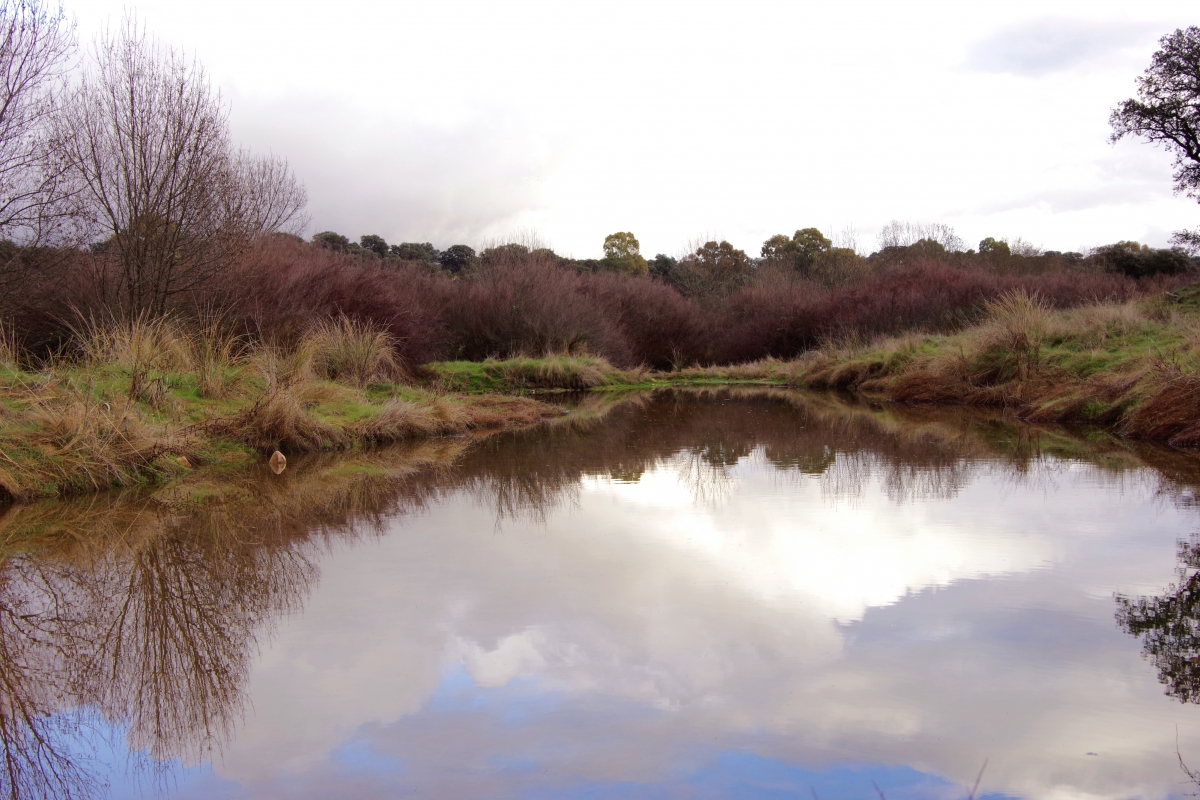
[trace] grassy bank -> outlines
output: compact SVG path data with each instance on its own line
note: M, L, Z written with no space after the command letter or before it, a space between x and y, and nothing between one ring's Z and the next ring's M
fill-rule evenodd
M932 403L1003 407L1030 421L1099 424L1121 435L1166 442L1177 447L1200 447L1200 285L1157 298L1119 303L1098 304L1062 311L1049 310L1036 296L1013 292L989 304L985 322L952 335L890 337L867 343L824 348L793 362L763 362L756 367L762 377L797 386L844 389L906 403Z
M286 454L359 449L378 444L519 426L567 413L546 393L746 384L839 389L896 401L1002 407L1033 421L1100 424L1118 435L1162 441L1181 447L1200 447L1200 285L1155 298L1052 311L1037 296L1015 291L989 303L983 322L951 335L909 335L824 347L792 360L658 372L644 369L617 369L602 358L562 356L405 365L389 336L379 329L344 319L319 325L287 346L249 342L211 325L190 332L170 320L82 326L69 353L36 367L20 362L12 342L0 340L0 498L24 500L166 481L194 469L245 463L279 450Z
M169 320L89 327L79 333L76 351L36 369L19 363L11 347L0 347L0 498L21 500L83 493L168 480L195 468L242 464L279 450L286 454L353 449L383 443L523 425L564 413L560 408L528 398L490 395L465 395L419 386L396 359L385 334L344 320L314 329L292 346L253 345L213 329L187 333Z

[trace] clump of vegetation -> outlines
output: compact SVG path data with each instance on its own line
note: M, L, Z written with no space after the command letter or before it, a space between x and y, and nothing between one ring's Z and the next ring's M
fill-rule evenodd
M551 356L541 358L519 357L505 360L489 359L480 362L462 361L432 363L424 368L425 378L446 389L467 392L516 392L548 390L582 391L604 386L636 384L645 381L646 372L642 370L618 370L601 357Z
M526 424L563 412L528 398L463 398L391 381L398 364L387 336L370 326L339 318L314 327L293 346L254 343L225 333L212 324L190 327L178 319L138 317L129 320L91 321L80 328L65 356L24 372L14 361L0 373L0 496L21 500L161 481L199 465L245 460L258 453L336 450L414 438L459 434L471 430Z
M403 372L391 335L380 327L369 321L359 321L342 316L334 320L320 322L309 331L302 346L312 354L312 367L319 376L329 380L347 380L360 388L368 383L395 379Z

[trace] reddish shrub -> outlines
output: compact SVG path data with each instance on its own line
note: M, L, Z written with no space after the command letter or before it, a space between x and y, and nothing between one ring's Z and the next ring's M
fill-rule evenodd
M894 267L873 277L827 289L814 284L760 276L758 283L701 303L680 294L674 287L645 277L601 273L579 275L547 251L517 247L495 248L468 273L455 278L419 264L348 255L285 236L264 237L235 268L198 290L174 299L174 310L187 314L214 308L255 336L291 339L319 319L344 314L384 326L401 344L401 355L409 364L441 359L588 351L622 365L645 364L662 369L682 363L737 363L771 356L789 358L827 338L895 333L907 330L949 331L976 320L987 301L1015 288L1038 293L1051 306L1067 307L1095 300L1121 300L1186 284L1192 276L1161 276L1136 280L1115 274L1065 270L1004 274L945 261L928 261ZM0 281L0 317L28 342L49 349L63 338L76 313L103 313L112 303L113 274L102 256L69 250L54 255L54 280L43 280L45 266L26 271L31 287Z
M504 258L480 265L474 273L453 284L444 308L444 322L451 336L453 354L459 358L480 359L491 356L538 355L549 352L594 352L624 363L630 359L627 346L603 312L580 291L581 276L560 267L549 258L534 252Z
M438 301L447 292L442 285L451 283L450 279L404 262L398 264L342 254L285 237L267 237L218 285L208 286L206 292L190 298L190 302L224 309L229 316L249 330L262 335L290 339L318 319L341 314L373 322L387 329L400 343L400 355L409 363L420 363L441 357L447 343Z
M609 273L599 273L582 277L581 291L616 328L622 338L626 353L620 355L605 353L609 358L620 365L639 363L661 369L703 360L705 356L705 322L698 303L684 297L673 286L639 277Z
M1027 275L999 275L979 269L963 268L944 263L930 262L894 270L867 280L823 291L807 283L789 283L749 287L731 295L722 306L713 329L711 359L716 362L733 363L769 355L786 358L819 344L823 339L859 335L891 334L909 330L950 331L976 320L986 302L1007 291L1020 288L1040 294L1050 306L1064 308L1098 300L1124 300L1137 295L1168 288L1168 280L1161 278L1138 281L1107 273L1062 272Z

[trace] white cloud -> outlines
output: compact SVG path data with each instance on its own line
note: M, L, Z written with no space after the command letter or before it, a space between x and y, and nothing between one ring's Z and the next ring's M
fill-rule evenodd
M389 239L475 244L516 229L535 229L562 252L595 257L607 232L633 229L648 252L673 252L701 232L714 231L753 253L769 234L810 225L858 224L865 242L891 218L950 222L969 243L1002 232L1061 249L1137 236L1150 227L1192 226L1198 210L1187 198L1152 197L1100 169L1109 158L1108 109L1129 94L1159 35L1194 21L1189 2L1067 4L687 3L394 2L281 3L97 0L76 6L84 36L129 5L162 38L198 53L232 101L235 132L247 144L287 155L311 190L314 230L333 228L353 236L372 231ZM1065 207L1060 199L1075 192L1127 198L1117 214L1092 205ZM988 210L1015 197L1029 198L1020 214ZM966 62L1001 71L963 70Z

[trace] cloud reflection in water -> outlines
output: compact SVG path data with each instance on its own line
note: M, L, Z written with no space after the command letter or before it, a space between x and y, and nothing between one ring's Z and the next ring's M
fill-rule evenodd
M416 796L558 797L785 796L870 797L874 780L892 797L962 797L987 756L986 792L1023 796L1162 797L1179 786L1174 730L1185 753L1200 753L1196 710L1167 697L1134 640L1114 625L1114 594L1157 594L1175 575L1175 542L1194 529L1194 461L1176 453L1026 427L993 415L844 406L827 397L769 393L668 394L598 409L601 420L491 438L423 461L380 489L346 480L347 468L298 463L270 503L247 487L283 535L276 543L296 567L283 585L270 571L189 566L185 571L214 585L199 597L245 597L245 608L202 602L233 620L216 660L232 675L227 696L205 693L196 700L213 720L252 707L208 769L178 769L180 795L241 797ZM110 718L136 720L127 691L103 707ZM205 757L167 738L155 756ZM129 674L160 670L141 660L120 663ZM130 572L102 581L115 598ZM205 716L176 715L192 731Z

